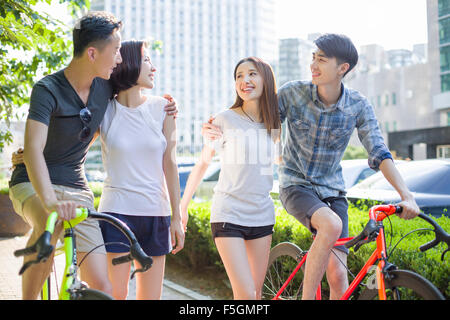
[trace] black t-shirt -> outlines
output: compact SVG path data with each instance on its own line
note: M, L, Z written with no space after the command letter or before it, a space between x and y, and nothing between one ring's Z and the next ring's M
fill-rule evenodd
M86 107L91 111L92 119L89 124L91 134L87 142L81 142L78 135L84 126L78 114L85 106L82 101L65 76L64 69L43 78L34 85L31 96L28 118L41 122L48 126L48 134L46 143L43 153L49 172L52 184L62 185L82 189L89 189L87 183L84 171L84 164L89 145L104 116L105 111L112 94L112 89L108 81L100 78L95 78L92 83ZM25 165L18 165L12 174L10 186L23 182L29 182L29 178L26 170Z

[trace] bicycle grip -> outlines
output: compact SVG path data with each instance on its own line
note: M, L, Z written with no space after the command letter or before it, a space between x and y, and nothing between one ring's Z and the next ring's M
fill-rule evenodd
M121 263L126 263L133 260L133 257L132 259L131 254L127 254L127 255L112 259L112 264L114 265L123 264Z
M422 251L423 252L432 248L439 244L440 241L437 239L433 239L433 240L419 247L420 251Z
M14 256L18 257L30 255L36 252L36 248L34 246L32 247L25 248L23 249L19 249L15 251L14 252Z

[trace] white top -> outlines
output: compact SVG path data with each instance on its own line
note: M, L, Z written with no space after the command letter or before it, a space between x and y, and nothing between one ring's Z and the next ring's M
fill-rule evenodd
M275 214L273 202L270 196L273 183L273 161L276 154L276 145L268 134L264 124L254 122L229 109L217 114L213 123L221 128L223 135L221 139L213 142L204 141L208 145L214 148L220 157L221 169L218 182L214 189L214 194L211 209L211 222L227 222L250 227L270 225L275 223Z
M167 102L163 97L148 96L146 102L135 108L129 108L122 105L113 99L109 104L100 128L100 136L102 148L102 155L106 176L98 210L102 212L109 212L127 215L144 216L169 216L171 213L167 188L163 168L163 157L167 144L166 140L162 132L164 118L166 114L163 109Z

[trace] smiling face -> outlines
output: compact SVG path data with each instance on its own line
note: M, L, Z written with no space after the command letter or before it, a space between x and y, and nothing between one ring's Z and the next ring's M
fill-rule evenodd
M237 67L235 77L235 89L239 96L242 100L247 101L258 99L261 97L263 91L264 83L262 75L258 71L255 65L251 61L247 61L242 63Z
M142 87L149 89L152 89L154 86L154 74L156 71L156 69L152 63L150 59L149 51L146 49L143 50L141 68L138 80L137 79L137 84Z
M323 85L339 83L347 70L348 70L348 63L341 63L340 65L335 57L327 57L322 50L318 49L313 53L312 61L310 65L312 76L312 83L316 85Z

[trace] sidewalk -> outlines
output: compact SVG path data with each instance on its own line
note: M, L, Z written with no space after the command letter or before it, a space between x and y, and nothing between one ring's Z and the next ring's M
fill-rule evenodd
M14 250L24 248L26 244L27 237L4 238L0 238L0 300L21 300L21 277L17 274L22 264L22 258L16 258L13 254ZM211 298L197 293L181 286L168 280L164 280L162 300L210 300ZM55 263L58 276L56 280L54 274L51 279L53 287L52 290L52 299L57 298L56 289L56 281L60 286L61 278L61 273L64 268L64 256L60 255L55 258ZM135 300L135 282L133 279L130 283L130 290L128 299Z

